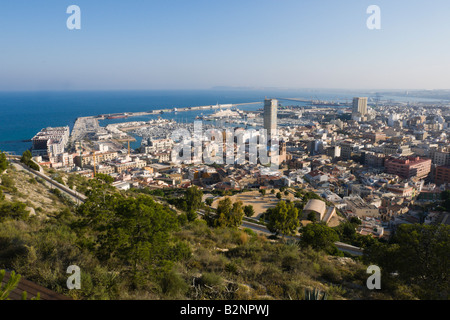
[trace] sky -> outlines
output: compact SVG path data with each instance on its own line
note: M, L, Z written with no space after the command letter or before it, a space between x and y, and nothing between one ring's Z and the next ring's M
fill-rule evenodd
M345 89L450 89L450 0L421 1L413 0L195 0L108 0L28 0L0 1L0 91L71 90L149 90L172 89L207 89L216 86ZM70 15L65 12L70 5L78 5L81 11L81 30L68 30L66 23ZM365 23L370 15L366 11L370 5L378 5L381 10L381 30L370 30Z

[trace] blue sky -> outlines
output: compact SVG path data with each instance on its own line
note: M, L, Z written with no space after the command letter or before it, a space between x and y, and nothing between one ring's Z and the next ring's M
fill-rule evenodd
M34 1L13 0L0 2L0 90L104 90L199 89L221 86L363 89L450 89L450 0L421 1L413 0L341 0L164 0L158 1L144 0L110 1L92 0L56 0ZM69 31L66 26L67 7L74 4L81 8L81 30ZM381 8L381 30L370 30L366 27L367 7L374 4Z

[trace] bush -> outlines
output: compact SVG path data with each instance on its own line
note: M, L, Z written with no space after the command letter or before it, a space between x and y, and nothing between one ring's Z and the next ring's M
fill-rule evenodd
M168 272L164 272L160 279L159 283L162 293L170 297L174 297L184 295L187 291L189 287L180 274L173 271Z
M222 278L218 275L214 273L204 273L200 279L200 283L203 285L212 287L215 286L222 284Z

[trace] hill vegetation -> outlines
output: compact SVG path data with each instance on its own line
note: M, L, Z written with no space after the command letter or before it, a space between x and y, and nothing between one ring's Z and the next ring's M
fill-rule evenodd
M377 242L367 247L368 255L363 258L343 257L341 251L338 255L327 241L323 242L315 235L322 233L329 239L336 240L343 236L356 239L353 233L344 229L335 230L320 224L310 224L304 231L308 235L299 242L280 238L273 240L247 229L238 228L244 215L242 204L223 203L215 222L207 221L196 214L196 210L205 204L198 200L202 195L200 190L194 189L174 198L181 199L186 210L177 210L163 201L164 197L134 191L120 192L111 186L111 181L100 176L90 180L79 177L63 176L63 180L87 195L88 200L82 205L62 201L49 190L40 190L41 198L27 200L17 193L28 193L27 188L49 188L39 183L26 183L31 177L8 166L2 176L1 189L4 197L0 201L0 269L13 270L28 279L48 288L79 299L305 299L305 289L316 289L326 293L327 299L389 299L448 298L448 228L430 229L419 225L400 232L394 240L395 245ZM369 290L366 286L368 263L378 263L383 270L382 290ZM72 264L81 268L81 290L68 290L66 284L68 276L66 270ZM280 205L280 215L286 218L287 212L297 213L294 207ZM431 256L428 266L406 267ZM416 253L414 243L431 243L420 247ZM282 230L283 225L275 225L273 229ZM424 284L427 279L434 279L428 286ZM26 207L36 208L33 215ZM411 240L406 235L413 233ZM392 276L397 271L401 276ZM438 288L438 281L444 281Z

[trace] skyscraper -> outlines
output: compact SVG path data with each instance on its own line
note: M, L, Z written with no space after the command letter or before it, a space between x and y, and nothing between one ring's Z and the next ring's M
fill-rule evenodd
M266 128L268 137L270 137L276 134L277 130L277 114L278 100L274 99L265 99L264 106L264 128L265 130Z
M352 117L353 119L357 118L361 118L362 119L368 114L367 103L367 97L354 97L353 100Z

